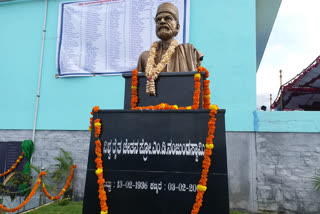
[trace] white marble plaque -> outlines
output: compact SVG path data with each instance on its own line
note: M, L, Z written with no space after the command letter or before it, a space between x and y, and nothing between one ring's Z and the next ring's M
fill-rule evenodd
M189 25L189 0L102 0L102 1L68 2L60 3L60 9L57 46L57 68L59 77L74 76L113 75L132 71L136 67L139 56L143 51L148 50L154 41L159 40L156 36L154 19L158 5L164 2L171 2L176 5L179 11L180 29L179 33L176 39L181 43L188 43Z

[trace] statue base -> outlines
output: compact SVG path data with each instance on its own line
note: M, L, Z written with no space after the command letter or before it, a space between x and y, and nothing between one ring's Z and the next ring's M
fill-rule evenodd
M200 72L165 72L159 74L159 78L155 81L156 87L156 92L157 96L151 96L146 93L146 84L147 78L145 77L145 73L138 73L138 98L139 96L138 106L142 106L157 105L161 103L166 103L170 105L187 106L193 106L194 84L194 75ZM122 74L125 79L125 94L124 109L132 109L130 104L131 100L131 80L132 74L131 73L127 74ZM202 72L201 85L201 89L200 100L202 100L202 93L203 89L202 84L205 77L205 72ZM201 103L198 109L202 109Z
M107 194L107 202L109 209L109 213L134 214L181 214L190 213L194 204L199 180L201 175L204 146L208 132L209 110L168 110L154 111L146 110L142 111L120 110L101 110L93 115L101 119L102 127L100 138L102 144L105 187ZM218 213L223 214L229 214L228 182L225 131L224 110L218 110L213 153L211 157L211 164L208 176L207 190L204 195L203 204L199 213L204 214ZM100 207L98 193L95 158L95 145L94 130L92 130L88 163L87 175L83 208L83 214L100 214Z

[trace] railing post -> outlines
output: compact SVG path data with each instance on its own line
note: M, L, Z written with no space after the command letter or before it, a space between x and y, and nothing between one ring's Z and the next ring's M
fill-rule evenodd
M281 108L281 112L283 109L283 94L282 79L282 70L280 70L280 89L281 91L280 98Z
M41 178L40 189L39 204L40 207L42 204L43 189L43 178ZM41 172L44 172L45 168L43 166L41 169Z
M270 94L270 111L272 111L271 105L272 107L272 94Z

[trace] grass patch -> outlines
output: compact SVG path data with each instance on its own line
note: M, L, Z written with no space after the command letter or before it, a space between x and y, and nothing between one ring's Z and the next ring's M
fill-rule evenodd
M67 214L81 214L82 212L82 202L70 202L70 203L64 206L58 205L58 203L54 203L49 205L27 213L28 214Z

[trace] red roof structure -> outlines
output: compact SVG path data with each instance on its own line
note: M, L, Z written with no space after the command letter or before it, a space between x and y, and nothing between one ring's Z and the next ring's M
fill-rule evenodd
M273 104L271 106L272 109L283 110L295 110L316 111L320 111L320 56L318 56L310 65L295 77L280 87L277 97ZM282 101L282 108L281 105L281 99Z

